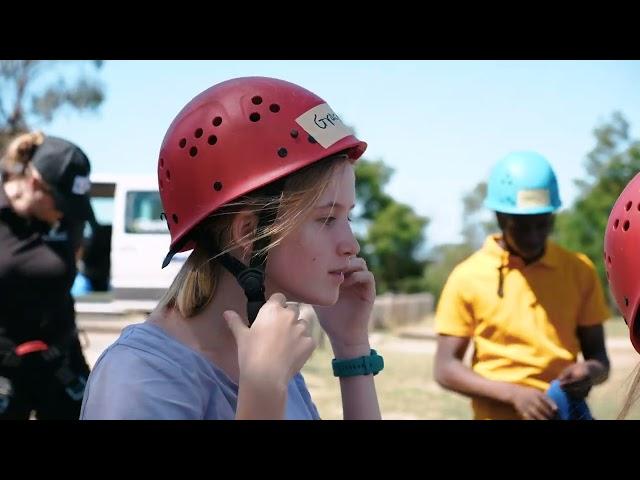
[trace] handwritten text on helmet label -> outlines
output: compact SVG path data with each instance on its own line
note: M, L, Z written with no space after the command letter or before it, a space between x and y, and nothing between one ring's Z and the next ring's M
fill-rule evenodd
M328 148L343 138L353 134L352 129L346 127L340 118L334 113L326 103L317 106L309 110L297 118L296 122L324 148Z

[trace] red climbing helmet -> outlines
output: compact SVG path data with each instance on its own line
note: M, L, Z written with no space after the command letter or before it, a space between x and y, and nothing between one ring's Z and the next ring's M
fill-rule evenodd
M618 306L630 330L630 338L635 349L640 353L640 323L638 319L640 303L640 172L629 182L616 201L609 216L604 238L604 261L609 285Z
M173 254L193 248L194 244L189 235L198 224L213 212L232 200L335 153L345 151L351 159L358 159L366 149L366 143L357 139L322 98L301 87L285 81L263 77L245 77L222 82L207 89L188 103L172 122L163 140L158 161L158 182L163 208L171 235L171 249L164 264L167 264Z

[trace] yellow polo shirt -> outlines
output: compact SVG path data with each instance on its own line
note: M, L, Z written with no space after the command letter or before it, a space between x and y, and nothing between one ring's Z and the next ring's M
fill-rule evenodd
M576 361L580 346L576 331L578 326L589 326L601 324L610 317L601 286L593 264L585 255L568 251L551 241L547 242L545 254L534 263L527 265L517 256L511 255L497 243L499 236L489 236L481 249L455 267L445 285L438 304L435 321L436 331L440 334L472 338L474 346L472 368L478 374L488 379L519 384L545 390L564 368ZM472 403L475 419L518 419L518 415L510 405L482 398L473 398Z

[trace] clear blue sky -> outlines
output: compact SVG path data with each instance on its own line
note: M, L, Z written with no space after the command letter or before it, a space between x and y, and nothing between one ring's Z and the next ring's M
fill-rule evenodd
M551 161L558 175L562 200L567 207L577 195L572 180L583 176L585 155L594 147L593 129L600 122L608 119L613 111L620 110L631 125L631 137L640 139L640 61L340 61L107 61L98 74L106 89L106 99L97 113L61 113L52 124L40 126L48 133L68 138L82 147L92 160L94 173L155 173L157 154L165 132L175 115L196 94L214 84L233 77L253 75L272 76L297 83L323 97L344 120L355 127L359 137L369 143L366 158L383 160L396 170L387 191L397 199L412 205L417 212L432 218L426 233L429 246L459 240L462 210L461 196L486 177L493 163L510 151L529 149L539 151Z

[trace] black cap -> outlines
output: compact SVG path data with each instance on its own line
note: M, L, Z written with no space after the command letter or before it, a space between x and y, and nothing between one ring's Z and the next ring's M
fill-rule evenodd
M42 144L38 146L33 155L31 161L32 166L40 173L43 179L52 189L57 208L62 211L65 217L72 221L93 221L94 215L91 207L89 194L91 186L89 176L91 167L88 158L80 148L69 142L60 138L47 136Z

